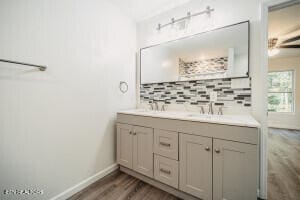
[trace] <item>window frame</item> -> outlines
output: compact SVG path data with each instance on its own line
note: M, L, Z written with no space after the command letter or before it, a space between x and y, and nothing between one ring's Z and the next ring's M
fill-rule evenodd
M290 112L274 111L267 111L268 113L277 114L275 113L282 114L295 114L295 109L296 111L295 104L295 81L296 69L294 68L292 69L288 69L276 70L268 71L268 75L269 77L269 73L274 73L279 72L277 73L284 72L292 72L292 91L290 92L269 92L269 86L268 88L267 95L272 94L280 94L291 93L292 95L292 108ZM268 104L269 106L269 101Z

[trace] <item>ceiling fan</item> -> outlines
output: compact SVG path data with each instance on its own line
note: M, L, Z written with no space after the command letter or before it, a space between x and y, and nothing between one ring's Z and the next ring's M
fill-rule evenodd
M271 56L276 55L279 51L279 49L296 49L300 48L300 25L297 26L292 28L292 29L285 33L281 36L277 37L269 38L268 43L268 50L269 56Z

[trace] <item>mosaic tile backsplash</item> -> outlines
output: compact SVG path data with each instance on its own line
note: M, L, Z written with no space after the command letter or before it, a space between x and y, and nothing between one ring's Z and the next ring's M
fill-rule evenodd
M221 57L217 58L214 58L210 59L187 62L182 59L179 59L179 74L182 75L202 74L217 73L223 73L227 70L228 64L228 57Z
M218 79L214 80L201 80L195 81L173 82L162 83L148 84L142 84L140 90L140 99L142 103L151 103L154 101L160 101L166 104L184 104L197 105L208 104L210 101L210 92L213 91L217 92L217 101L213 103L216 105L232 106L237 105L248 107L252 106L251 105L251 90L250 86L247 88L231 89L231 79Z

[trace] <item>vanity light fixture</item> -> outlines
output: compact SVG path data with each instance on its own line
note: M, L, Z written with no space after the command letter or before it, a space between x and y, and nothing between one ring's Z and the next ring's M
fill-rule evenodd
M206 10L193 14L190 13L192 12L187 12L187 16L177 19L173 18L171 18L171 22L164 24L158 23L158 25L156 29L159 31L163 28L170 25L174 25L176 23L184 20L189 19L196 16L204 14L207 14L209 17L212 11L213 13L214 9L212 7L211 9L209 5L208 7L207 5Z

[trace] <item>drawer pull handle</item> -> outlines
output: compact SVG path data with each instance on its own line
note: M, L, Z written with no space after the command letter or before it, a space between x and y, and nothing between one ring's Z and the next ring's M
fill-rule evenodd
M210 148L209 147L205 147L206 152L207 151L210 151Z
M170 170L162 169L161 167L160 171L167 174L171 174L171 171Z
M216 154L217 153L220 153L220 149L215 149Z
M171 144L163 142L160 142L160 145L170 147L171 145Z

